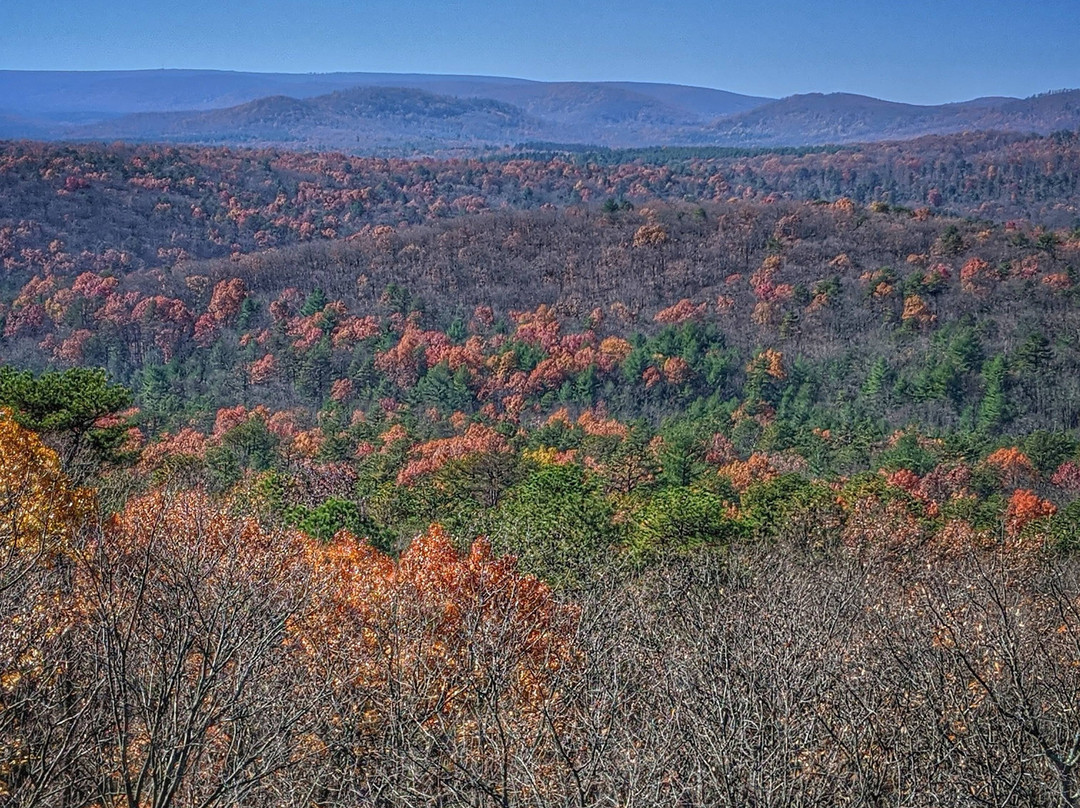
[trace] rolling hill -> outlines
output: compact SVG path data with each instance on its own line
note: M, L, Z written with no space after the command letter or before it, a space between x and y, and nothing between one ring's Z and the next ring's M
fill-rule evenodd
M77 139L145 141L175 141L212 144L272 145L311 150L376 150L387 148L434 150L451 146L474 146L501 141L511 132L513 137L527 137L544 131L543 124L511 105L489 99L462 99L405 88L360 87L306 99L275 95L225 109L162 113L141 113L68 130Z
M165 70L161 71L66 72L0 71L0 137L57 140L123 140L341 150L356 153L441 153L496 148L527 141L629 147L657 145L793 146L905 139L926 135L988 130L1037 133L1080 128L1080 91L1060 91L1027 98L989 97L933 106L912 105L846 93L796 95L777 100L700 87L642 82L543 82L512 78L458 75L360 73L310 74L267 74L220 71Z
M801 145L913 138L924 135L983 130L1013 131L1043 133L1080 127L1080 90L1044 94L1027 99L983 98L965 102L932 106L910 105L845 93L795 95L719 120L700 134L701 142L722 145Z
M102 121L135 113L200 111L229 108L266 97L281 96L304 99L358 87L409 88L457 98L485 98L512 104L531 112L543 112L557 120L579 118L581 109L597 104L600 114L635 117L637 107L655 107L663 117L696 123L747 110L772 100L702 87L636 82L544 82L513 78L458 75L368 73L299 74L251 73L207 70L162 70L154 71L0 71L0 111L25 118L64 124Z

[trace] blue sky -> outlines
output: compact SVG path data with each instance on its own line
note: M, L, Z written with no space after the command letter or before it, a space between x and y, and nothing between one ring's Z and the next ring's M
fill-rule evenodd
M549 80L627 80L670 81L773 96L815 91L847 91L918 103L934 103L986 95L1019 95L1080 85L1080 0L1013 2L958 0L821 0L817 2L657 0L519 2L487 0L395 1L325 0L246 2L223 0L0 0L0 69L124 69L173 67L295 72L367 71L489 74Z

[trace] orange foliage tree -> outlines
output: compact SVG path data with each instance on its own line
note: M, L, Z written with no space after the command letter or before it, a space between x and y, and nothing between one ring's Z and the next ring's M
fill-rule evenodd
M480 423L475 423L468 426L463 435L433 440L413 447L409 452L409 462L399 471L396 482L400 485L410 485L421 477L436 472L451 462L477 456L500 454L507 454L510 450L510 446L506 439L492 428Z
M528 780L541 781L552 774L556 750L544 737L561 708L555 682L579 662L573 641L577 612L557 602L547 584L518 573L512 557L495 558L487 541L479 539L465 555L458 552L437 524L415 540L397 563L343 532L328 546L311 546L319 597L309 622L295 630L329 672L338 694L340 713L329 718L319 747L347 754L355 768L340 769L334 788L339 799L351 789L354 796L374 788L372 761L391 754L399 765L415 766L413 776L435 791L454 791L488 797L501 793L511 804L536 795L505 793L506 761L527 761L537 778L515 779L521 789Z
M999 473L1003 484L1007 486L1014 486L1023 481L1031 479L1038 475L1036 470L1028 457L1016 447L1006 447L994 451L986 458L985 463Z
M1040 498L1032 490L1022 489L1016 489L1010 497L1005 517L1006 531L1013 537L1018 537L1027 525L1041 518L1052 516L1056 513L1057 509L1053 504Z

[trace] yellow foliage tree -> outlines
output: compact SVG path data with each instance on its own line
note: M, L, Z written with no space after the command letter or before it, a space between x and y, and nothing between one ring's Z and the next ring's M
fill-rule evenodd
M18 425L9 409L0 409L0 538L0 592L16 572L29 562L48 561L50 556L64 549L92 507L93 499L90 490L73 487L62 469L56 453L44 445L36 434Z
M69 551L71 542L93 505L91 493L71 485L55 452L44 445L37 435L16 423L10 410L0 409L0 804L34 804L48 793L49 772L64 764L72 753L79 726L70 716L58 718L56 684L66 665L65 654L57 649L69 641L69 630L78 619L78 613L65 598L56 560Z

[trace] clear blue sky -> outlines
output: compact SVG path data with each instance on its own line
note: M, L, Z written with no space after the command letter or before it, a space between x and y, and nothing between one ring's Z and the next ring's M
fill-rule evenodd
M555 1L503 0L268 0L262 3L221 0L0 0L0 69L124 69L177 67L292 72L367 71L489 74L549 80L638 80L679 82L772 96L814 91L848 91L920 104L997 94L1024 96L1050 89L1080 86L1080 0L1005 2L998 0L827 0L805 3L792 0L689 0Z

